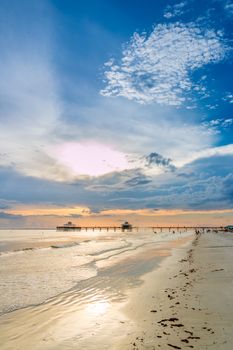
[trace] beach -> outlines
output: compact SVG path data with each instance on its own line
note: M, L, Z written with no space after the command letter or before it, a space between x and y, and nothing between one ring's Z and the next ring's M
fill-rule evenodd
M182 349L191 348L200 350L205 349L232 349L233 339L232 329L233 319L233 305L232 301L233 289L233 270L232 266L233 258L232 252L233 242L232 234L210 232L196 236L192 243L186 249L176 249L173 255L163 262L159 268L146 276L144 284L132 295L131 300L124 310L129 316L137 320L137 330L124 339L123 343L118 345L113 349Z
M233 321L233 282L232 253L233 239L230 234L210 232L195 236L194 230L182 230L158 232L144 231L124 233L117 232L58 233L54 231L41 231L37 230L28 235L24 232L13 232L0 236L1 258L1 284L0 348L5 350L30 349L110 349L114 350L127 349L184 349L188 348L201 349L231 349L233 341L231 332Z

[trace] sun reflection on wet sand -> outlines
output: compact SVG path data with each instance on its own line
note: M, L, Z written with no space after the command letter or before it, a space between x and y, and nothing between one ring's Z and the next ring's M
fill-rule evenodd
M88 305L87 304L86 310L89 314L100 315L104 315L102 314L106 313L110 306L110 303L104 300L100 300L92 303Z

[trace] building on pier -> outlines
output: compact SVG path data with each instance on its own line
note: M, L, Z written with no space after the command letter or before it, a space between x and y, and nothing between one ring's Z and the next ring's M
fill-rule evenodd
M125 222L121 225L122 231L126 231L124 230L131 231L132 230L132 226L133 225L129 224L129 222L125 221L127 222Z
M81 227L80 226L76 226L76 225L69 221L70 222L63 224L65 225L59 226L57 226L57 231L80 231L81 229Z

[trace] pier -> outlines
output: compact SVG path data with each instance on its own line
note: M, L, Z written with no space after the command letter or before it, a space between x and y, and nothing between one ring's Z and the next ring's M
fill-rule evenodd
M201 232L205 232L209 230L213 231L224 230L224 228L222 227L216 227L190 226L191 227L185 226L148 226L142 227L144 226L134 226L129 230L122 228L122 226L68 226L62 225L64 226L57 226L57 230L60 231L91 231L95 232L96 231L101 231L99 232L105 231L109 232L110 231L114 232L125 231L138 232L139 230L142 231L151 231L154 233L160 233L166 231L173 233L178 232L182 232L180 231L186 232L189 230L197 230Z

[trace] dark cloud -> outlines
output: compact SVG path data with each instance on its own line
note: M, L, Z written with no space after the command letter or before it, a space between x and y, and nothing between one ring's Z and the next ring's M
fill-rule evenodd
M192 173L186 173L182 172L175 175L178 177L185 178L190 178L194 176L196 174Z
M5 210L10 208L10 206L8 205L0 205L0 210Z
M136 169L131 169L120 172L115 172L92 180L91 184L86 188L88 188L95 191L124 191L131 188L131 187L140 186L146 185L152 182L152 181L149 177L144 174L143 173L143 169L139 168L134 168Z
M132 187L146 185L152 182L152 180L147 177L146 176L142 174L143 175L139 175L130 179L125 182L126 185L130 187Z
M155 152L153 152L148 155L148 156L145 157L146 162L145 166L147 167L151 167L155 165L159 167L164 167L162 168L168 169L171 171L175 171L176 167L172 164L172 160L169 158L165 158L161 155Z
M224 209L233 207L233 175L232 170L233 158L232 154L227 156L214 156L207 158L197 160L177 170L176 172L168 171L160 175L148 177L144 175L141 169L128 170L121 173L114 173L89 181L86 180L78 186L33 178L20 175L11 168L0 168L0 181L2 185L0 188L0 204L2 207L1 216L11 218L5 214L7 206L14 207L14 203L33 204L37 203L44 204L50 204L67 207L75 205L81 205L89 207L92 213L97 214L103 210L118 208L127 208L135 209L142 208L187 209ZM164 166L170 166L169 160L152 153L148 159L148 164L155 164L160 163ZM85 212L80 214L85 215Z
M23 217L20 215L15 215L3 212L2 210L0 213L0 219L18 219Z
M228 199L231 204L233 204L233 173L232 173L228 175L227 175L223 181L223 192L224 194Z
M0 190L0 198L4 199L5 202L9 202L13 201L26 204L39 203L45 203L54 204L59 203L59 207L63 202L65 206L86 201L94 204L96 201L96 197L82 186L74 186L71 184L62 183L39 179L27 176L24 176L18 173L14 169L7 167L0 167L0 181L1 185ZM97 195L101 199L101 193Z
M76 214L72 214L66 217L77 218L82 218L83 216L84 215Z
M232 208L233 204L233 181L232 170L233 156L229 155L230 156L213 156L208 158L197 160L182 168L182 176L176 177L172 176L172 174L160 176L157 181L157 188L153 191L154 195L153 201L154 205L162 208L166 208L170 209L174 208L187 209L221 209ZM192 174L192 176L185 176L188 174ZM150 201L152 201L152 197L150 197Z

